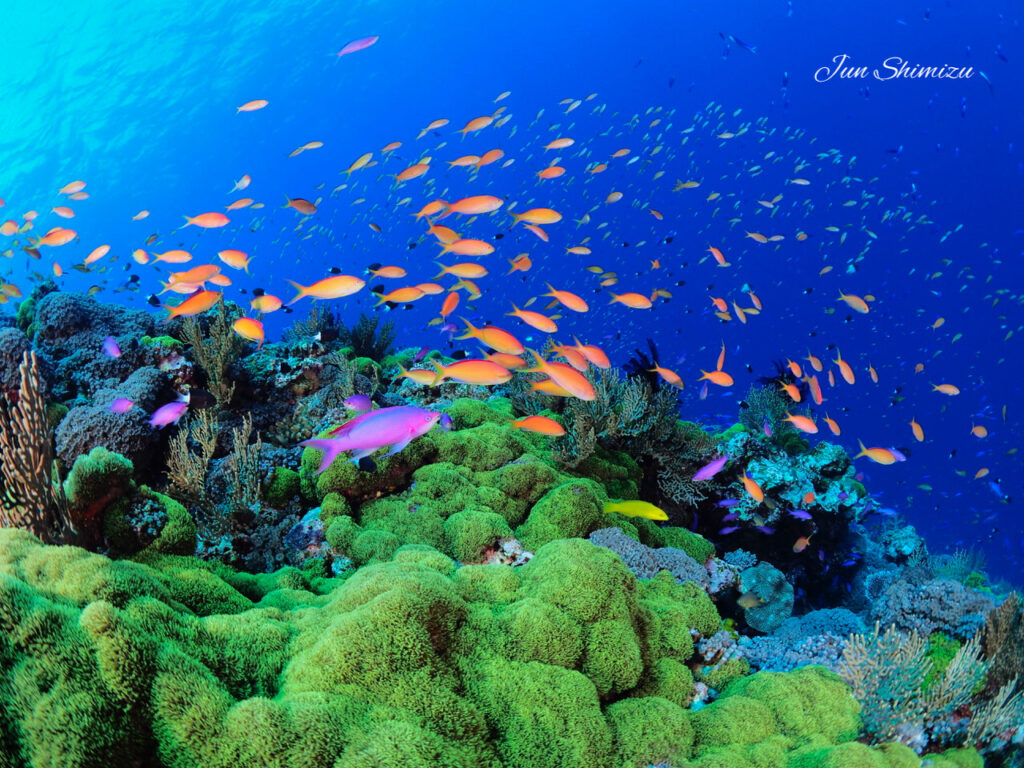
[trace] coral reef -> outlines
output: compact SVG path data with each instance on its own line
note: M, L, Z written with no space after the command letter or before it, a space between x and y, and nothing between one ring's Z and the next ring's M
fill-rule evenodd
M0 766L214 767L250 764L343 768L382 766L646 768L917 766L923 753L936 768L980 766L972 745L1001 756L1020 734L1021 608L1016 596L1001 601L976 557L931 555L914 528L891 516L872 524L875 506L842 448L821 441L812 448L785 421L776 381L749 393L737 424L716 435L680 417L675 390L661 384L640 357L633 373L590 370L594 401L526 395L528 376L491 388L448 382L434 388L403 375L425 351L391 350L395 327L365 314L351 327L320 306L276 344L247 345L230 328L240 308L221 302L206 314L167 322L157 337L151 317L46 287L21 303L15 326L0 327L0 378L7 382L0 436L4 526L0 536ZM320 450L295 445L353 418L347 400L359 392L374 407L416 404L444 414L453 429L425 433L395 455L336 461L319 475ZM561 438L512 427L517 415L542 412L566 426ZM646 500L667 512L668 521L604 511L609 500ZM155 430L149 414L174 400L186 404L179 422ZM694 481L698 468L727 456L721 470L709 480ZM763 502L745 491L744 473L761 485ZM119 341L121 356L102 352L107 335ZM865 631L876 619L895 629Z

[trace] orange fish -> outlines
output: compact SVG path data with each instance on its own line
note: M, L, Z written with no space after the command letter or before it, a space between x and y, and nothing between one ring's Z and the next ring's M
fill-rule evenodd
M604 351L595 345L585 345L580 342L578 338L573 337L576 343L576 347L589 363L601 369L607 369L611 367L609 359Z
M912 432L915 438L919 442L923 442L925 438L924 432L922 426L913 419L909 423L912 429Z
M532 266L532 261L528 255L524 253L509 261L511 268L506 274L507 275L517 271L528 271Z
M245 208L253 204L254 200L251 198L242 198L229 204L226 208L226 210L231 211Z
M684 388L684 383L677 373L671 370L658 365L654 366L656 367L649 369L652 372L658 373L660 377L670 385L680 389Z
M841 358L841 355L837 347L837 357L834 361L837 365L843 378L848 384L853 385L855 382L855 376L853 371L849 364Z
M443 200L437 199L426 204L414 215L417 220L422 218L431 216L444 210L447 204Z
M710 252L718 264L718 265L722 267L726 267L730 266L722 253L718 248L712 246L707 249L708 252Z
M34 242L35 247L46 245L55 247L64 245L77 238L77 234L74 230L58 227L49 231L45 235Z
M819 358L818 358L813 355L808 351L808 357L802 358L809 362L814 370L818 372L823 372L823 366Z
M839 436L841 432L840 428L836 421L832 419L826 414L824 420L828 426L831 432L835 436Z
M480 157L476 163L477 168L494 163L495 162L503 157L505 153L499 149L492 149Z
M954 385L946 383L936 385L932 383L932 391L938 392L950 396L954 396L960 394L959 388Z
M446 297L442 305L440 313L441 318L447 318L458 306L460 299L459 294L453 290Z
M264 340L264 332L263 323L255 319L246 317L242 317L237 319L233 322L232 327L236 334L247 340L257 342L257 348L261 347Z
M808 417L800 415L794 415L787 413L784 420L789 422L799 431L810 434L814 434L818 433L818 428L814 421Z
M724 371L718 370L709 372L701 370L702 376L697 380L707 380L714 384L724 387L731 387L734 383L733 377Z
M218 252L219 259L225 264L236 269L243 269L248 275L249 271L249 264L251 259L245 252L234 249L227 249Z
M299 292L289 304L293 304L302 298L308 296L318 299L332 299L344 297L358 292L365 285L365 281L357 277L346 275L338 275L322 279L307 287L292 281L287 281Z
M488 386L505 383L511 379L512 373L506 368L495 362L484 359L470 359L457 361L445 367L431 360L437 372L430 386L436 386L446 379L451 379L460 383L482 385Z
M252 100L236 108L236 114L242 112L250 112L259 110L264 108L270 103L266 100L261 99L259 100Z
M538 179L545 180L557 178L561 176L565 173L565 168L560 166L550 166L537 173Z
M612 298L611 303L620 303L627 307L635 309L648 309L653 306L652 301L647 297L641 294L633 292L628 292L621 294L611 294Z
M540 331L548 333L555 333L558 329L556 323L549 317L537 312L526 310L520 310L513 303L513 312L505 314L516 317L528 325Z
M741 477L741 479L746 492L756 501L760 504L764 499L764 492L757 482L752 479L745 471Z
M797 403L801 402L802 398L801 392L795 384L780 382L780 387L785 391L792 401Z
M460 340L471 338L479 339L483 344L499 352L515 355L520 355L526 350L521 343L514 335L497 327L488 325L481 328L475 326L467 320L463 318L466 328L465 334L454 338Z
M482 240L469 238L462 238L450 243L444 243L441 253L442 255L450 252L457 255L470 256L484 256L493 253L495 249L492 245Z
M317 208L315 204L302 198L286 198L287 202L285 208L290 207L304 215L311 215L317 213Z
M540 239L545 242L549 242L549 237L545 231L537 225L531 224L524 224L524 228L531 232Z
M549 292L542 295L552 297L568 309L580 313L587 312L589 308L587 303L583 299L577 295L568 291L554 289L549 282L547 285Z
M800 536L796 541L793 546L793 553L799 553L805 550L809 545L811 536Z
M185 216L187 223L185 226L194 225L204 228L218 228L227 225L230 221L228 217L218 212L207 212L194 217Z
M816 405L821 405L823 402L823 397L820 385L816 375L813 375L805 380L811 392L812 398Z
M182 250L173 250L158 254L152 254L153 261L175 264L179 264L186 263L192 260L192 255L188 251Z
M860 451L854 458L866 457L876 463L884 465L891 465L897 461L896 457L890 450L879 447L875 447L869 448L865 447L862 441L858 440Z
M438 266L441 267L441 271L435 276L435 280L447 274L450 274L460 278L477 279L485 276L489 273L486 268L479 264L469 262L459 263L447 266L438 262Z
M569 365L553 362L546 362L535 350L529 350L534 359L536 367L527 369L527 372L538 372L546 374L554 383L574 396L585 401L595 400L596 394L592 385L588 379Z
M560 138L553 140L544 146L544 150L561 149L571 146L575 143L574 139L568 138Z
M532 208L520 214L512 214L516 224L522 221L532 224L539 225L544 225L556 223L562 220L562 215L550 208Z
M93 250L85 259L83 263L87 265L96 262L108 253L110 249L110 245L101 245Z
M378 298L376 306L380 306L385 303L389 302L396 303L411 303L421 298L426 295L424 291L417 286L407 286L398 288L386 293L380 293L376 294Z
M59 194L69 195L77 193L84 189L86 185L86 182L79 180L68 183L59 190Z
M488 353L484 353L485 358L497 363L510 370L518 370L527 367L527 363L522 357L506 353L498 352Z
M561 436L565 434L565 429L556 421L548 417L538 415L534 415L510 422L513 429L521 429L549 436Z
M468 133L478 131L490 125L494 122L494 118L490 116L481 116L471 120L461 129L458 132L462 134L464 138Z
M58 206L51 209L51 211L60 217L67 219L74 218L75 214L74 214L73 210L65 206Z
M283 306L283 302L278 297L268 294L264 294L253 299L250 304L251 308L256 310L261 313L266 314L278 310Z
M447 210L445 215L456 213L466 215L475 215L493 212L503 205L504 201L492 195L477 195L461 199L447 206Z
M844 294L840 291L838 301L844 301L850 308L859 313L865 314L869 312L869 307L866 301L859 296Z
M199 291L188 298L176 306L172 307L164 304L163 308L169 311L168 317L164 320L165 322L179 316L193 316L206 311L215 305L221 298L223 294L219 292L209 291Z
M401 278L407 276L406 270L400 267L394 266L382 266L374 268L369 268L367 271L375 277L392 279Z
M170 280L173 283L190 283L201 284L220 272L220 268L215 265L200 265L186 271L172 273Z

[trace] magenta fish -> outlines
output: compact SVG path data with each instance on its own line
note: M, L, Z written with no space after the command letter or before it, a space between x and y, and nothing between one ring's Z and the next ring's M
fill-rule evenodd
M117 358L121 356L122 352L116 340L113 337L109 336L104 339L102 346L104 353L113 358Z
M112 411L116 413L123 413L129 411L134 405L134 401L127 398L117 398L107 407Z
M372 402L369 396L365 394L356 394L346 399L343 404L349 409L354 411L358 414L366 413L372 409Z
M763 421L762 428L765 436L769 438L773 437L773 431L772 431L770 422L766 419Z
M338 58L342 56L363 50L373 45L379 40L379 36L371 36L352 41L346 44L337 54Z
M357 464L360 460L387 446L392 446L386 456L391 456L401 451L414 439L427 433L440 421L443 414L412 406L397 406L384 408L359 415L331 432L335 437L302 441L300 445L317 449L323 452L317 475L325 471L343 451L353 451L350 460Z
M709 479L716 475L724 466L729 460L729 456L723 456L710 462L699 469L692 479L696 481L701 481Z
M152 427L161 428L169 424L175 423L184 415L188 408L188 402L182 401L176 401L164 405L157 409L151 416L149 422Z

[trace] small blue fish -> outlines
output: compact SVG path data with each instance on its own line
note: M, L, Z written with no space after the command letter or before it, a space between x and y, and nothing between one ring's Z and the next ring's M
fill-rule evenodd
M727 498L729 499L723 499L717 502L716 506L726 508L734 506L740 503L740 499Z
M811 520L813 519L812 515L808 512L803 510L790 510L788 514L796 519L803 520Z
M721 535L727 535L731 534L740 529L740 526L731 526L725 527L720 529L718 533Z

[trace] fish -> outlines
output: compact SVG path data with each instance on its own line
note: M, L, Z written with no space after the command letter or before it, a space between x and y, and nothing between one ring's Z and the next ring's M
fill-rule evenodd
M175 401L162 406L152 413L148 423L153 427L162 429L165 426L176 423L187 411L190 404L186 401Z
M351 451L350 460L357 465L362 458L369 456L382 448L391 446L385 458L399 453L415 439L430 432L441 420L442 413L413 406L392 406L363 413L330 432L331 437L310 439L298 444L305 448L312 448L322 452L320 463L313 475L319 475L326 471L342 452Z
M506 368L493 361L476 359L459 360L445 367L433 360L429 361L434 365L436 373L430 386L436 386L446 379L451 379L465 384L488 385L493 385L505 383L511 379L512 373Z
M640 500L630 500L632 501L610 502L604 503L603 510L606 513L617 513L633 517L642 517L651 520L660 521L669 520L668 515L660 508L648 502Z
M357 393L349 397L343 401L344 405L351 410L355 411L357 415L370 411L374 405L369 395Z
M724 455L709 462L700 468L694 475L692 479L695 481L702 481L710 479L723 469L726 463L730 460L730 456Z
M224 214L217 212L206 212L193 217L185 216L186 222L185 226L194 225L203 228L218 228L223 227L230 223L230 219Z
M268 106L269 102L268 100L258 99L260 100L251 100L236 108L236 113L258 111Z
M293 304L305 297L309 296L315 299L334 299L349 296L361 290L365 285L365 281L360 278L349 275L337 275L320 280L309 286L303 286L291 280L287 280L298 292L289 304Z
M102 346L104 353L113 358L117 358L121 356L122 352L116 340L112 337L109 336L104 339Z
M128 411L136 404L133 400L121 397L113 400L108 407L109 410L116 413L123 413Z
M264 328L262 322L252 318L242 317L235 320L232 324L232 328L236 334L244 339L257 342L257 348L261 348L264 340Z
M855 459L865 457L876 463L884 465L890 465L897 462L897 456L891 451L885 448L877 447L868 448L864 446L863 442L858 440L860 451L857 455L853 457Z
M537 433L549 436L561 436L565 434L565 429L556 421L548 417L537 415L509 421L513 429L520 429Z
M367 49L378 42L380 36L368 36L351 41L343 46L336 54L337 58Z
M192 316L203 313L215 305L222 298L223 294L219 292L201 290L176 306L163 305L164 309L168 310L169 314L165 322L179 316Z

